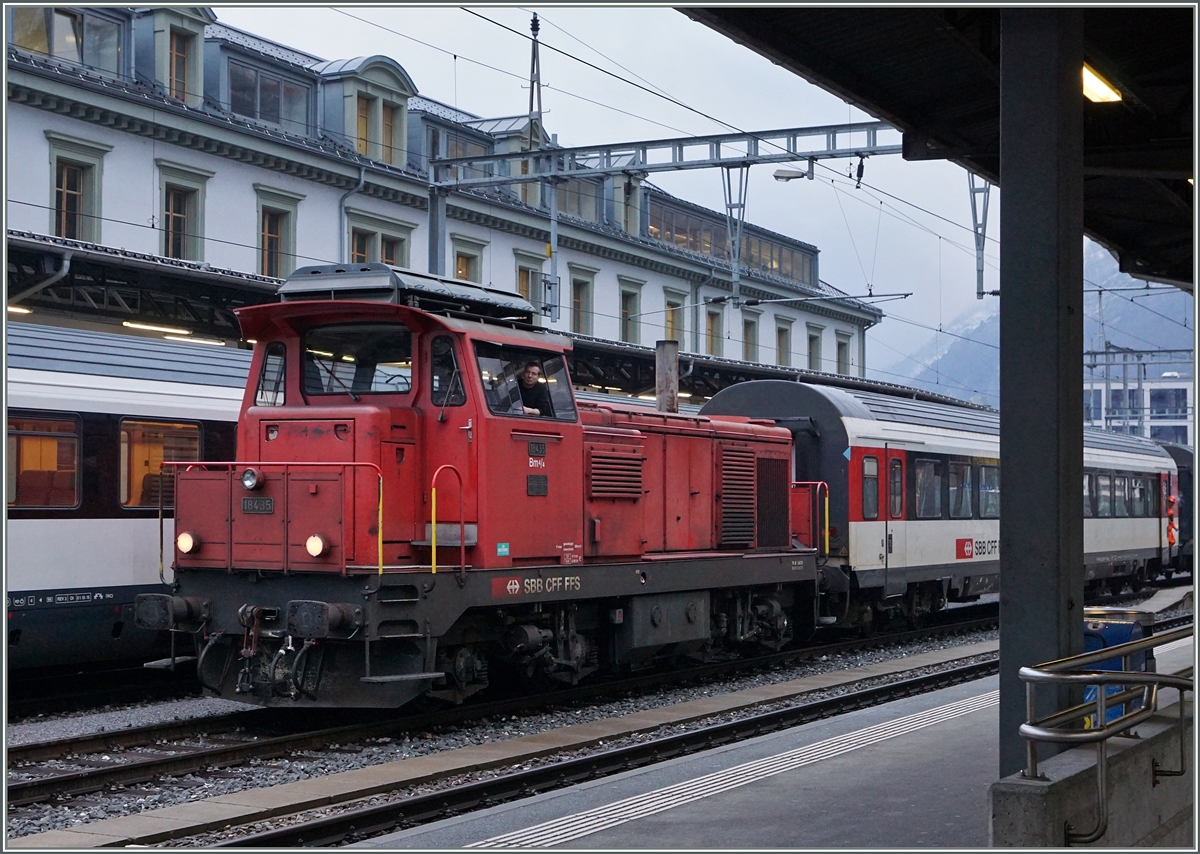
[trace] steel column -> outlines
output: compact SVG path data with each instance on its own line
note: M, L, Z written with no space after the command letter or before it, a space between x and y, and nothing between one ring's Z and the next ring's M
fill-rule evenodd
M1082 653L1083 600L1082 445L1083 267L1082 249L1083 11L1027 8L1003 11L1001 39L1001 283L1000 444L1002 463L1003 512L1000 524L1001 594L999 775L1016 773L1024 766L1025 750L1018 729L1028 714L1018 668ZM1060 700L1048 691L1038 695L1038 715L1049 714Z
M436 186L431 186L429 190L429 215L428 219L429 233L429 245L428 270L431 275L441 276L445 274L446 250L446 211L448 191Z

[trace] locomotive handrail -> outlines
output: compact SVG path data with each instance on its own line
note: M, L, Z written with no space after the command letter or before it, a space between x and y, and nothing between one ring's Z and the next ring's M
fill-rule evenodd
M813 481L811 482L791 482L792 488L799 487L810 487L814 494L813 506L818 516L818 528L820 520L820 511L816 506L823 488L825 497L823 536L824 544L823 554L829 555L829 488L826 481Z
M179 467L186 467L186 472L196 468L224 467L233 469L239 466L270 467L282 467L286 474L294 465L306 468L319 467L367 467L375 470L378 484L377 522L378 573L381 577L384 573L383 519L384 488L382 471L379 465L371 462L363 461L331 462L273 462L215 461L164 462L160 465L174 467L177 478ZM163 558L162 518L160 512L160 566ZM342 574L347 572L345 559L343 558Z
M464 487L463 479L456 467L450 464L446 464L439 467L434 473L431 479L431 574L436 574L437 560L437 525L436 482L442 471L448 469L457 477L459 486L460 522L460 571L459 582L461 586L465 580L465 536Z
M1019 733L1026 741L1027 762L1021 776L1037 779L1037 742L1068 744L1095 743L1097 748L1096 773L1098 791L1096 827L1085 833L1073 832L1068 823L1065 843L1090 843L1099 839L1107 830L1108 816L1106 795L1107 743L1109 739L1148 719L1158 710L1158 692L1161 687L1176 687L1180 694L1180 767L1176 770L1163 770L1154 762L1153 781L1156 786L1160 777L1183 775L1185 767L1184 738L1185 713L1183 693L1193 690L1194 678L1192 666L1173 673L1129 671L1133 656L1158 646L1192 637L1195 626L1187 626L1173 631L1078 655L1019 669L1018 675L1027 685L1027 721L1019 726ZM1038 684L1096 686L1096 700L1081 703L1040 718L1036 717L1036 688ZM1107 720L1109 702L1130 703L1131 708L1112 721ZM1123 671L1084 669L1117 658L1121 658ZM1108 685L1139 686L1110 695ZM1133 709L1133 702L1140 694L1141 702Z

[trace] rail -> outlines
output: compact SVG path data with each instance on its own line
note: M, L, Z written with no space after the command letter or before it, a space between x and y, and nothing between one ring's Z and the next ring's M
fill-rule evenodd
M1132 657L1161 645L1193 637L1194 625L1119 645L1030 667L1020 667L1019 676L1026 684L1028 721L1019 727L1020 735L1026 739L1027 762L1022 776L1038 779L1037 743L1042 742L1065 744L1097 744L1097 826L1086 833L1074 832L1068 823L1065 842L1085 844L1098 840L1107 830L1108 814L1106 795L1107 745L1109 739L1148 719L1157 711L1158 692L1161 687L1176 687L1180 693L1180 767L1176 770L1162 770L1155 764L1152 784L1157 785L1160 777L1181 776L1185 769L1184 741L1185 720L1183 692L1193 690L1193 668L1189 667L1172 674L1130 671ZM1081 703L1040 718L1036 717L1036 689L1039 684L1062 686L1096 686L1096 700ZM1086 668L1121 658L1123 670L1092 670ZM1108 720L1109 703L1120 704L1121 714L1113 720ZM1116 693L1109 693L1109 685L1119 686Z
M335 468L362 467L374 470L377 478L378 491L376 524L377 530L378 573L381 577L384 573L384 534L383 530L384 508L384 488L382 471L379 465L369 462L350 461L344 462L273 462L201 461L189 461L175 462L163 461L160 466L173 468L176 482L174 486L175 504L175 511L178 512L178 473L180 468L187 470L226 467L231 473L239 467L258 469L282 469L286 476L293 467L308 468ZM163 526L163 514L161 506L159 511L160 579L165 583L163 576L164 545ZM342 566L342 574L347 572L346 561L343 557ZM283 554L287 567L287 551L285 547ZM160 505L162 491L160 486ZM232 535L229 542L232 546Z

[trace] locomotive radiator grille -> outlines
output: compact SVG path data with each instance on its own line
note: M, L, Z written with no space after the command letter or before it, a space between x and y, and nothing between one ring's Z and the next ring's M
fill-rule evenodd
M640 499L643 494L643 460L640 454L618 454L592 450L588 453L588 469L587 474L590 498L619 498Z
M720 546L745 546L754 542L755 526L755 456L753 451L721 448L721 513Z
M789 545L789 486L788 477L789 461L784 459L758 458L757 463L757 547L783 547Z

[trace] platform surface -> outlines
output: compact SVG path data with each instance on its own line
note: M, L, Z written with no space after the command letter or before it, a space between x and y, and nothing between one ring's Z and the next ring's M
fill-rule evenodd
M545 847L593 849L867 848L985 848L988 843L988 788L998 777L998 678L992 677L634 771L359 843L356 847L412 848ZM1159 671L1176 670L1192 662L1192 642L1185 641L1159 651Z

